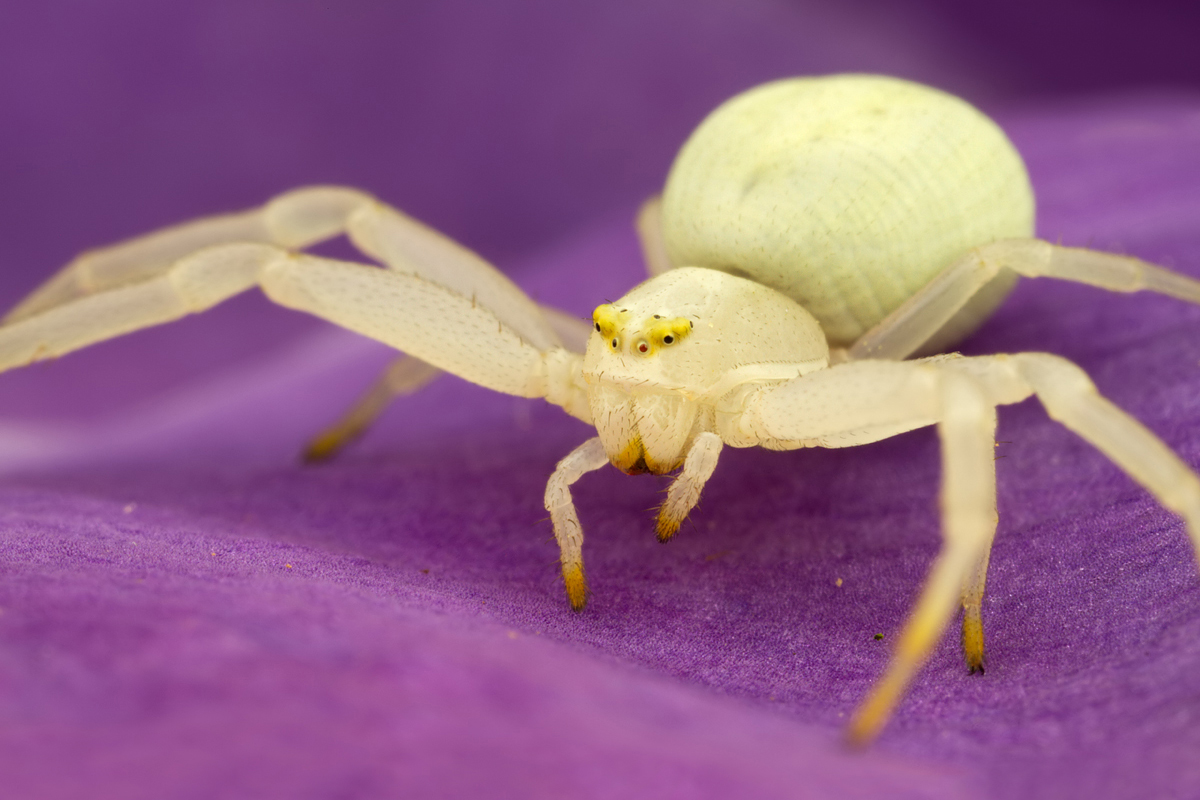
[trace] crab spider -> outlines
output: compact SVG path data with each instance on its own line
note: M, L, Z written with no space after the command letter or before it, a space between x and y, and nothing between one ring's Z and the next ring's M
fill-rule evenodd
M571 500L570 485L607 462L629 473L677 474L658 513L657 536L668 541L695 505L724 447L849 447L935 424L941 440L943 545L883 675L854 716L848 736L863 743L878 732L961 604L965 658L972 672L984 667L982 600L996 516L994 446L996 407L1037 395L1050 415L1096 446L1183 520L1200 553L1200 479L1154 435L1103 398L1079 368L1050 354L906 357L945 349L983 321L1019 276L1064 278L1122 292L1148 289L1200 304L1200 282L1129 257L1058 246L1032 238L1033 198L1021 159L994 123L964 102L925 87L880 76L836 76L775 82L738 96L714 112L689 139L672 168L663 196L644 205L637 224L651 277L620 299L597 307L590 325L534 302L477 255L359 190L318 186L282 194L258 209L200 220L82 255L8 314L0 328L0 370L56 356L104 339L201 311L256 285L279 304L314 314L406 352L347 417L313 444L310 455L326 456L367 425L393 396L417 389L443 370L505 394L542 398L595 427L598 433L558 462L545 491L570 605L584 607L583 530ZM314 256L302 249L341 234L384 268Z

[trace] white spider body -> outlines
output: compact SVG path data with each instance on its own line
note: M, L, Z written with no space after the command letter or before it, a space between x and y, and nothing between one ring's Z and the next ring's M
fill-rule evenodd
M791 379L828 365L828 348L819 324L804 308L782 294L757 283L713 270L680 267L648 280L611 305L598 309L595 330L589 339L582 374L588 388L592 418L611 464L624 471L663 474L679 469L697 433L715 431L714 404L733 388L746 383Z
M584 607L583 532L569 490L582 475L610 463L627 472L677 472L658 515L657 534L667 541L694 507L724 447L849 447L935 424L942 444L942 548L880 682L854 716L850 735L863 742L880 729L958 608L962 608L964 651L971 671L983 669L982 601L991 542L996 526L994 439L997 407L1036 395L1052 417L1088 440L1183 519L1196 551L1200 553L1200 478L1154 435L1100 396L1081 369L1044 353L903 360L962 335L982 319L1017 276L1067 279L1125 293L1146 289L1200 304L1200 281L1127 257L1032 240L1032 196L1021 160L995 125L962 101L903 81L861 75L771 83L724 104L691 138L671 172L664 201L646 203L637 223L652 277L617 301L596 307L591 324L537 304L482 258L360 191L327 186L294 190L250 211L202 219L81 255L6 316L0 326L0 370L50 358L107 338L195 313L255 286L280 305L311 313L406 352L347 417L313 444L310 456L327 455L363 429L395 396L418 389L443 370L499 392L546 399L598 431L558 463L544 492L570 604ZM342 233L378 267L315 256L301 250Z
M669 173L662 199L662 228L666 251L673 264L711 267L752 278L797 300L818 319L832 346L847 347L970 249L996 240L1033 236L1034 196L1022 159L997 124L964 101L928 87L882 76L848 75L775 81L736 96L710 114L684 144ZM925 348L936 351L967 334L1001 301L1014 282L1005 274L945 335Z

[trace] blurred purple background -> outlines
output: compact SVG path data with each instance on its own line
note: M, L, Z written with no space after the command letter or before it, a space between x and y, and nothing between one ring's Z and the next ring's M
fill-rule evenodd
M988 608L994 667L983 681L962 678L951 634L879 747L858 758L839 751L836 731L881 665L878 650L855 650L874 630L894 631L932 553L937 444L928 432L850 453L729 454L689 538L659 549L645 513L662 485L605 474L579 489L598 601L584 616L564 611L538 503L552 463L588 434L555 411L444 381L390 413L380 430L336 465L309 471L293 463L300 442L354 397L388 353L250 296L198 317L2 377L0 456L9 566L0 593L0 778L34 796L209 797L560 796L566 786L577 796L1200 796L1199 582L1178 522L1031 405L1004 413L1001 438L1017 442L1001 466L1001 522ZM1125 250L1200 276L1200 10L1192 3L714 2L486 3L137 2L6 4L0 14L0 296L10 305L78 251L201 214L256 205L282 189L318 181L359 185L480 251L540 297L580 314L633 284L641 269L628 223L638 202L660 185L675 149L701 116L733 93L770 78L851 70L889 72L961 94L999 117L1031 163L1044 237ZM1107 392L1197 465L1200 313L1170 301L1108 296L1072 287L1024 287L967 350L1048 349L1079 361ZM833 570L862 582L843 595L830 594Z

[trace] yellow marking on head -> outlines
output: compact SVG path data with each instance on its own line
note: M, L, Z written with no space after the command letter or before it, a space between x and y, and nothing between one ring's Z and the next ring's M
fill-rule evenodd
M608 345L614 350L619 349L624 317L628 315L611 304L602 304L593 311L593 319L595 328L601 335Z
M647 332L650 340L659 346L668 346L675 343L689 335L692 329L692 324L688 319L681 317L670 319L661 319L654 322Z
M563 564L562 571L566 591L572 610L581 611L585 606L588 592L582 564Z
M635 353L646 356L653 355L663 348L674 345L690 334L692 330L692 322L682 317L667 319L657 316L648 321L642 333L636 337L631 349Z
M641 331L627 331L629 311L610 304L602 304L593 311L593 320L595 329L613 351L618 351L622 348L624 336L628 333L632 338L629 351L642 356L650 356L662 348L672 346L690 334L694 325L683 316L669 319L656 315L643 324Z

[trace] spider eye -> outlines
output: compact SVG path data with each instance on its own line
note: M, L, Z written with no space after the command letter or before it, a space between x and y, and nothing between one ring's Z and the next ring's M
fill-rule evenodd
M595 323L595 329L598 333L599 332L601 331L601 327L599 323Z
M663 343L666 345L670 345L674 343L675 340L673 335L669 334L663 337Z
M617 350L619 346L619 339L614 337L611 341L611 347L615 350Z
M638 352L645 353L649 351L649 346L647 342L643 341L639 341L637 345Z

